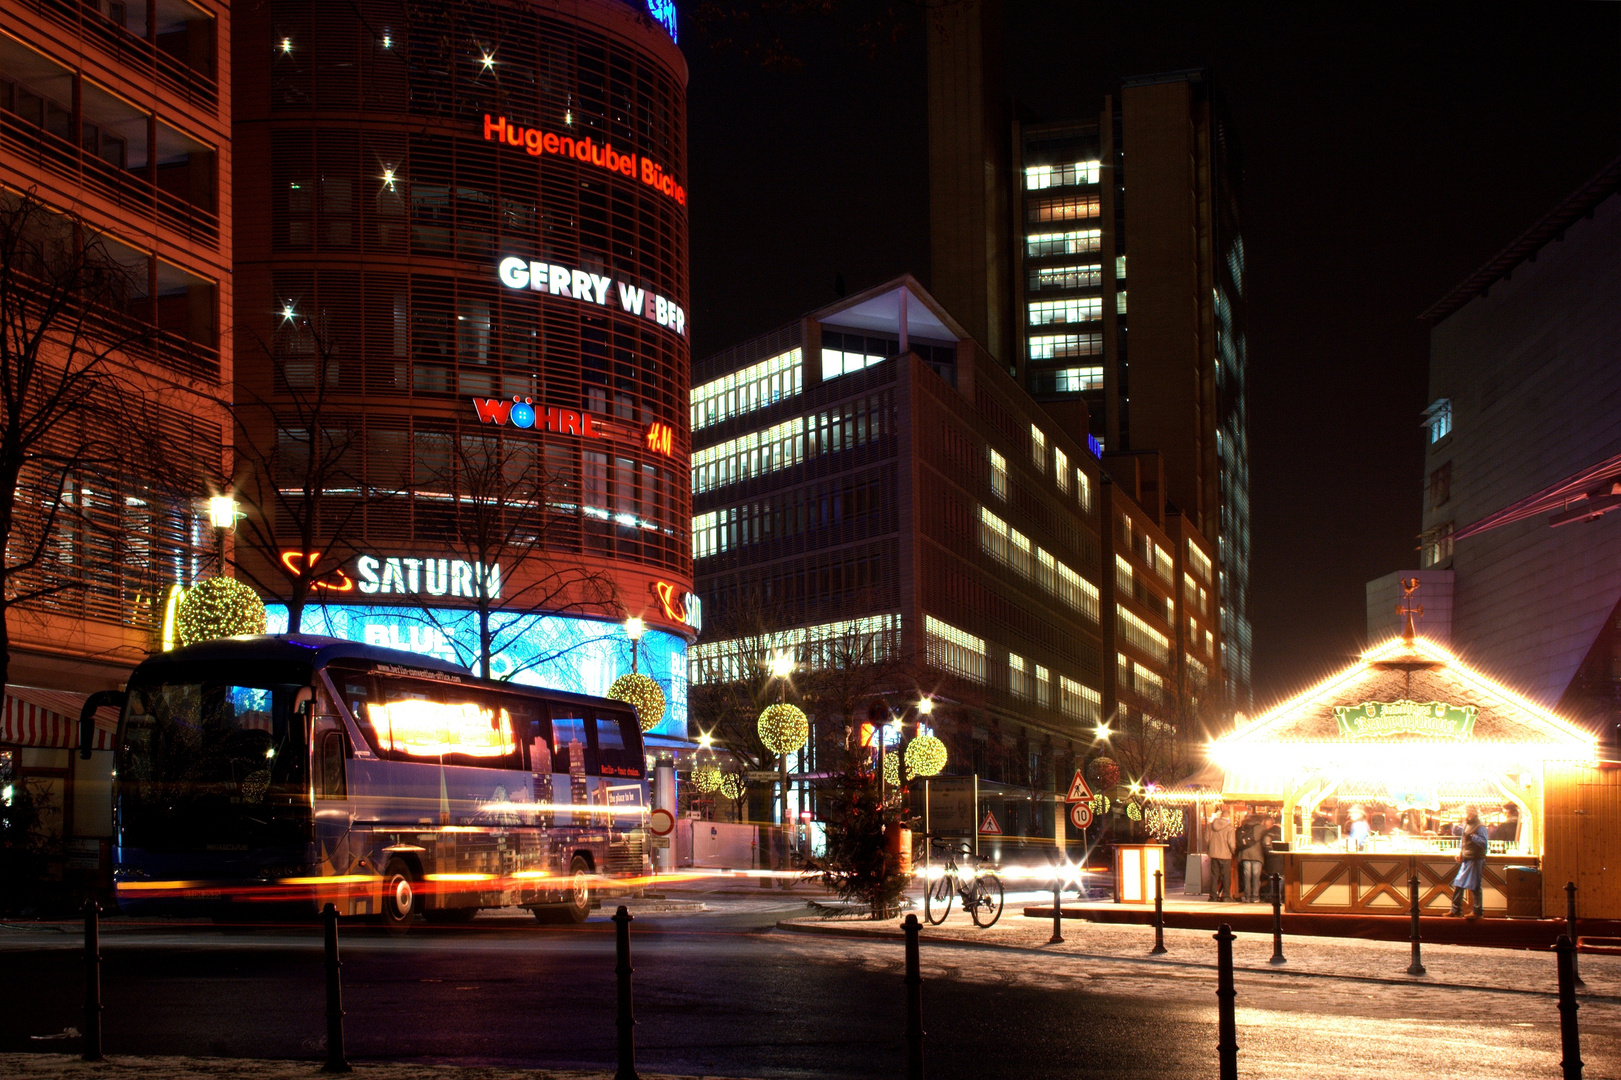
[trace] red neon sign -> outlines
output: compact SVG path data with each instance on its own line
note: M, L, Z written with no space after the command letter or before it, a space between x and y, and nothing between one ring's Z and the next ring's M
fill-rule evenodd
M307 557L308 561L307 565L313 568L320 558L320 554L306 556L305 553L290 550L280 553L280 561L290 575L296 578L301 574L299 562ZM340 568L334 571L338 581L311 580L310 584L313 588L341 592L347 592L355 590L355 582Z
M666 617L676 622L685 623L687 619L686 607L681 597L677 594L675 586L663 581L658 581L654 583L655 591Z
M483 124L484 139L523 149L531 156L539 156L544 153L567 157L636 179L673 199L682 206L686 206L686 191L662 166L648 158L619 152L606 142L599 144L589 137L579 138L508 123L504 117L493 117L485 113Z
M648 429L645 438L647 449L669 457L673 451L674 432L670 425L660 422L653 422Z

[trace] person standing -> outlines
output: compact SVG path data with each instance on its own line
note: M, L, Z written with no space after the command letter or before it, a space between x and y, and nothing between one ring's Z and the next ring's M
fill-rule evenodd
M1453 896L1449 917L1461 917L1463 897L1466 890L1471 893L1472 905L1470 919L1482 918L1483 912L1483 878L1489 835L1480 818L1478 808L1472 804L1465 807L1465 823L1454 827L1454 833L1459 836L1459 849L1456 857L1459 867L1453 883Z
M1265 834L1266 818L1261 814L1251 811L1239 828L1236 841L1242 891L1241 901L1251 903L1258 902L1259 885L1266 844Z
M1209 898L1211 902L1225 902L1230 898L1231 862L1234 852L1234 826L1224 806L1219 806L1208 827L1207 847L1211 865L1210 869Z

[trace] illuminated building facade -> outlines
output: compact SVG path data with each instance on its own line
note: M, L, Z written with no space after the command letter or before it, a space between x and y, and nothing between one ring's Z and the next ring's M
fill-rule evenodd
M745 679L767 651L789 650L800 664L804 688L849 656L886 673L873 697L909 719L921 693L939 702L929 721L948 746L947 772L1048 791L1064 784L1110 723L1123 730L1163 711L1165 697L1187 676L1220 686L1213 552L1179 515L1166 524L1162 505L1139 506L1101 467L1094 448L1068 434L909 276L852 296L696 364L692 399L695 568L705 612L706 636L691 652L695 702L712 686ZM815 754L842 739L840 717L824 716L795 771L827 768ZM1052 830L1049 805L1045 819L1001 823L1005 832Z
M1250 562L1245 269L1238 214L1239 165L1229 126L1204 72L1190 71L1126 79L1093 117L1035 124L1016 114L1003 73L998 0L964 0L930 19L929 60L932 289L950 311L961 312L965 326L1075 437L1094 436L1108 453L1157 451L1164 460L1168 499L1218 544L1227 689L1235 707L1248 705L1251 645L1248 609Z
M238 177L238 406L268 403L277 430L244 431L238 457L274 475L280 491L296 490L326 440L336 445L309 551L272 526L277 543L238 544L238 567L274 602L272 621L288 622L288 567L310 557L329 567L311 593L301 628L478 663L477 598L489 600L498 637L490 674L600 694L631 662L621 620L639 614L650 626L639 655L671 703L659 735L684 735L685 652L697 619L690 597L685 66L670 5L599 0L525 3L277 0L240 13L236 35Z
M11 579L7 590L35 598L9 611L9 677L0 720L0 789L25 785L42 799L42 828L63 840L45 871L50 881L93 881L111 831L107 754L83 762L67 748L77 745L76 717L85 693L117 687L156 643L166 585L212 571L218 541L202 505L219 479L230 441L230 420L219 403L232 381L232 343L219 335L231 312L231 98L227 49L230 15L224 0L161 0L140 4L23 2L0 5L0 197L9 215L21 194L30 194L91 262L104 260L119 284L87 312L80 348L109 354L101 370L122 396L96 389L94 416L74 412L57 423L35 458L78 462L69 478L23 470L7 562L18 566L28 545L46 535L41 559ZM119 446L84 450L139 401L149 407L161 461L127 431ZM76 314L71 307L52 329L58 340ZM110 747L111 724L101 722L97 746ZM12 288L29 289L13 266Z

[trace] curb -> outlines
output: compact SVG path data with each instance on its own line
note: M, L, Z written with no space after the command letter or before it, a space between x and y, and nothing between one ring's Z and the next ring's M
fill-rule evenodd
M1445 989L1487 993L1494 993L1557 999L1558 991L1432 981L1424 977L1397 978L1291 970L1282 967L1235 965L1233 971L1298 978L1333 979L1370 984ZM997 950L1031 955L1060 956L1078 959L1155 966L1168 966L1215 971L1215 963L1080 952L1059 952L1035 946L994 944L943 938L921 937L932 946L943 946L971 950ZM777 930L810 935L885 940L904 940L903 933L887 931L866 931L837 926L820 926L779 921L776 925ZM1621 1004L1621 995L1579 992L1579 1000Z

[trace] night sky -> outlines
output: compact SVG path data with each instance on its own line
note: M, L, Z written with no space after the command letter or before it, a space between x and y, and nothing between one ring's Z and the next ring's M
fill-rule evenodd
M1249 387L1253 521L1254 681L1258 706L1342 664L1363 643L1365 580L1415 565L1423 478L1420 415L1426 403L1428 330L1416 317L1621 151L1621 4L1115 4L1010 0L1007 33L1011 90L1036 121L1092 115L1124 76L1207 66L1228 106L1244 166L1242 214L1249 269ZM777 20L801 68L771 69L686 27L682 43L690 65L693 357L701 358L835 299L835 274L854 292L908 270L928 285L926 90L921 14L911 9L897 41L876 50L833 22Z

